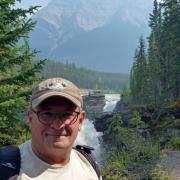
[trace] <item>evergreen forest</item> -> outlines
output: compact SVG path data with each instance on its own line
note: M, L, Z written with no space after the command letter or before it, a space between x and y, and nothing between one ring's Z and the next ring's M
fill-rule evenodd
M139 43L135 50L133 62L130 75L130 82L129 91L122 94L120 106L125 108L124 112L116 112L106 126L103 136L107 151L106 160L102 169L104 180L141 180L145 179L152 180L175 180L180 178L179 168L180 169L178 158L180 154L180 95L180 0L164 0L160 2L154 0L153 10L149 18L150 33L146 40L142 35L139 39ZM174 158L168 161L169 155Z
M152 105L158 107L164 107L174 102L179 100L180 96L180 2L176 0L166 0L159 4L157 1L154 1L154 7L153 11L150 15L149 24L151 31L149 37L147 37L148 41L147 46L142 36L140 38L138 47L136 49L134 56L134 62L131 70L130 81L130 89L132 101L135 104L147 104Z
M101 72L93 70L88 69L83 67L78 67L73 63L68 63L68 62L65 64L59 61L47 60L46 61L44 67L41 73L42 78L57 77L63 77L75 83L79 87L84 89L88 89L99 90L103 92L116 93L114 92L119 93L128 88L129 84L129 75L127 74L114 73L106 72Z

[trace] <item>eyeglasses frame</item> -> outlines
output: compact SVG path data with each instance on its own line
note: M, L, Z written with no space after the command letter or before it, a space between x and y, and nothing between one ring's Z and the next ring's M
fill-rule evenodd
M49 123L44 123L44 122L40 120L39 115L40 112L44 112L42 111L35 111L35 110L31 108L31 111L36 114L39 121L41 123L45 125L50 125L55 121L51 120L53 121ZM77 113L76 114L73 119L72 121L71 119L71 122L65 125L69 125L76 124L74 123L78 120L78 116L81 114L81 110L80 112L74 111L73 112L73 113ZM58 120L58 122L63 123L65 123L65 121ZM53 113L56 114L56 118L57 116L57 114L59 113Z

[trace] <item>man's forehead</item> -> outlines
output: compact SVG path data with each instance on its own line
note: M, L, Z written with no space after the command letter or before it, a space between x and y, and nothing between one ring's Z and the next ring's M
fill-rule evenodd
M63 107L75 108L77 107L74 103L67 99L63 97L55 96L48 98L42 102L39 106L39 108L46 108L54 106Z

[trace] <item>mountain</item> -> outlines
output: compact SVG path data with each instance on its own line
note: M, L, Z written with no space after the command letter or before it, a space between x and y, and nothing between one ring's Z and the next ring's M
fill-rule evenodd
M31 34L31 39L30 41L31 47L40 50L39 57L42 58L48 58L58 60L62 62L73 62L77 65L82 66L101 71L116 72L128 73L132 64L132 60L140 35L148 36L148 28L147 24L148 20L148 16L152 7L152 0L146 0L146 4L143 0L97 0L52 0L48 5L40 10L33 18L37 21L37 25L35 29Z

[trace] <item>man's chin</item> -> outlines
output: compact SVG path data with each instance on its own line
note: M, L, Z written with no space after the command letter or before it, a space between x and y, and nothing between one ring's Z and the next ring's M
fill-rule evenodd
M57 149L61 150L59 149L65 149L69 147L66 143L55 142L55 144L54 142L52 148Z
M63 139L63 137L57 139L56 140L51 142L51 147L53 148L57 148L55 149L59 148L58 149L66 148L67 146L67 142L66 141L68 140Z
M66 141L67 137L66 135L49 135L45 137L47 142L54 143L59 142Z
M46 144L49 148L62 149L69 147L70 142L69 141L67 136L50 136L46 138Z

